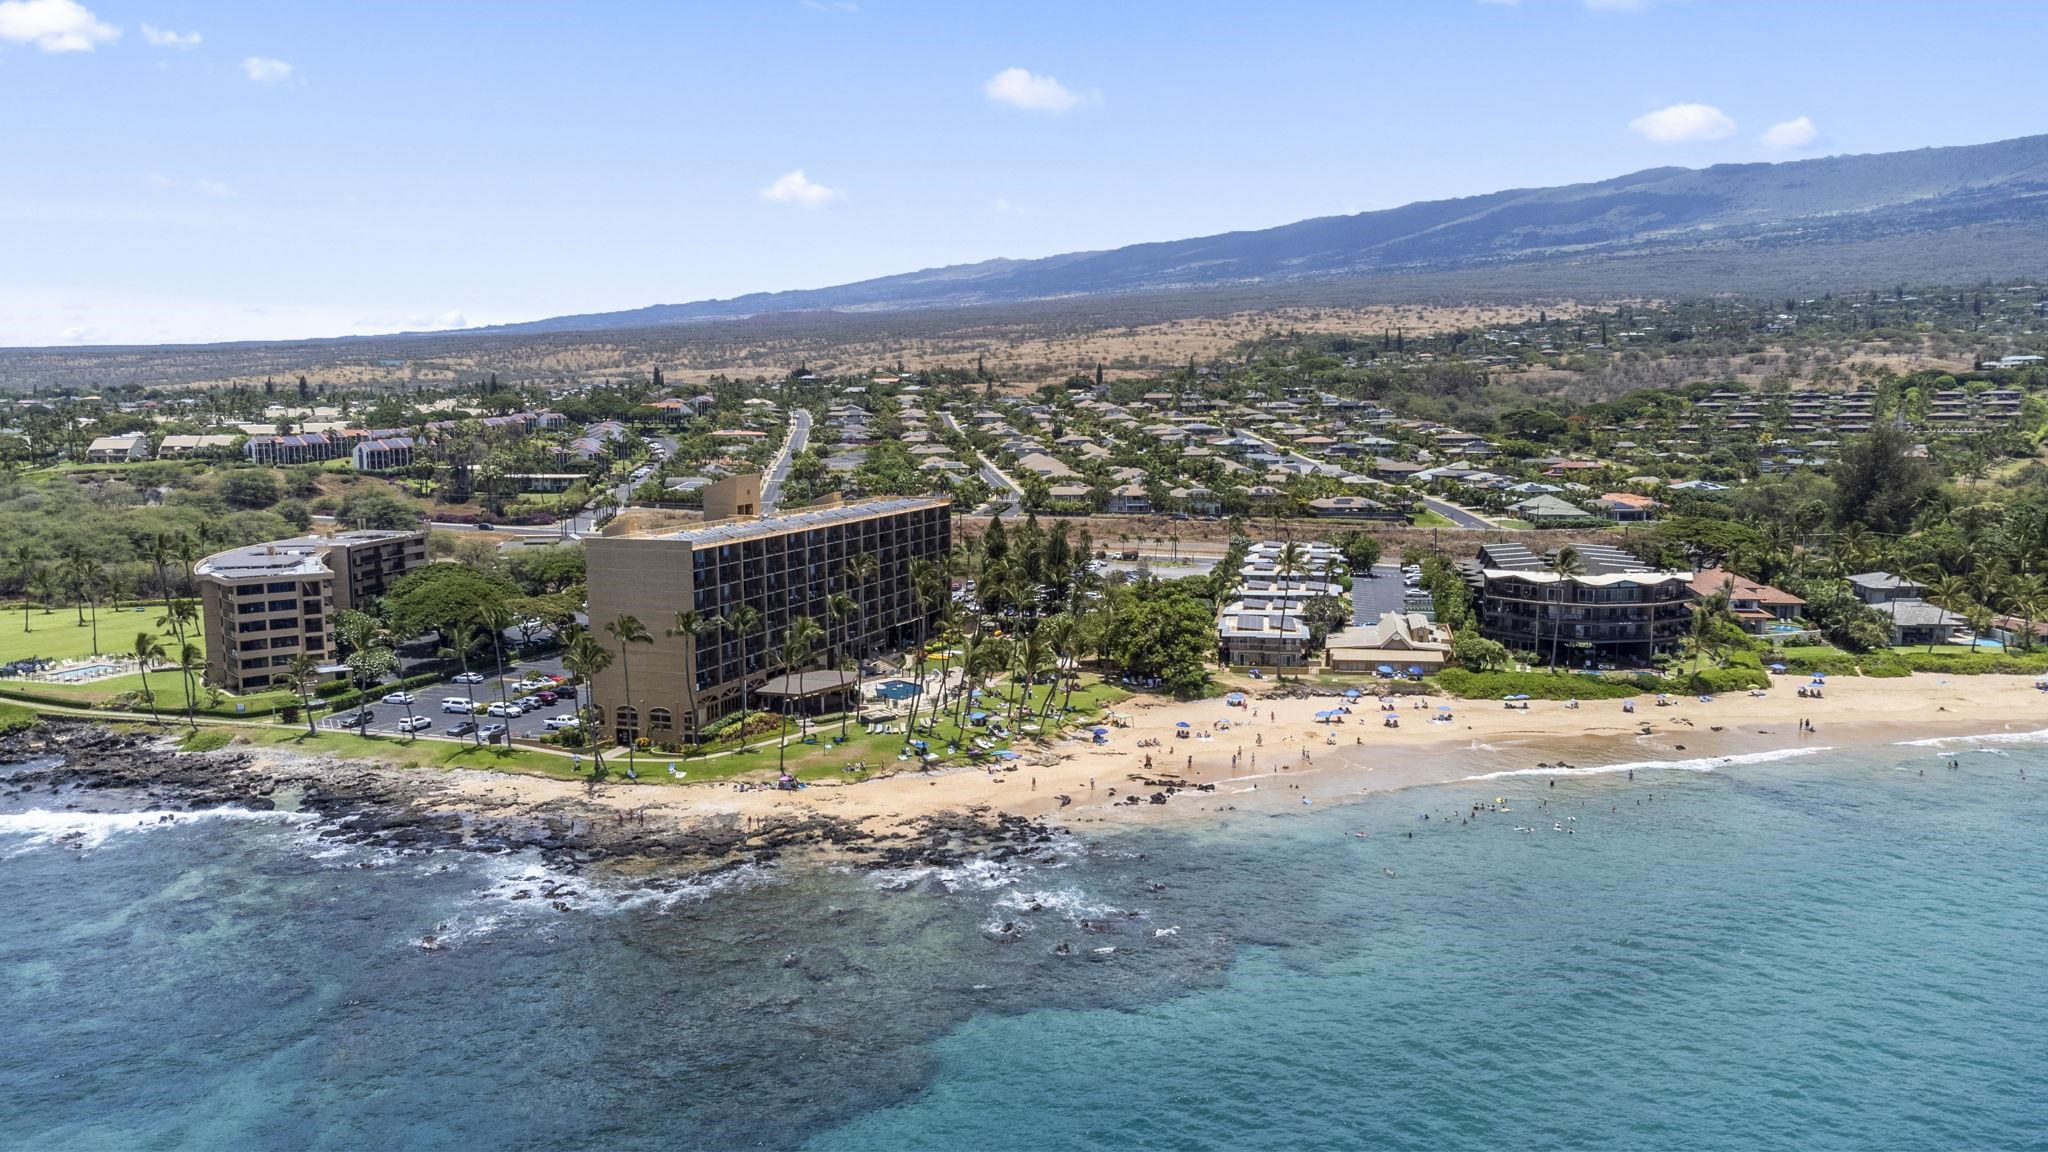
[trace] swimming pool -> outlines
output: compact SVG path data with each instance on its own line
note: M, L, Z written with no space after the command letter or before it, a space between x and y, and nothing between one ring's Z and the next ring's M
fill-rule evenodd
M117 666L110 664L94 664L64 670L50 674L49 680L61 682L76 682L101 678L121 671Z
M888 700L900 702L908 700L921 694L920 686L912 682L901 680L890 680L877 685L874 690L875 694Z

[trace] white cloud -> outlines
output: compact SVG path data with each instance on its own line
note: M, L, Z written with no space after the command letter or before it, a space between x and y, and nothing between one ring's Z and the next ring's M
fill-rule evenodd
M1770 148L1785 150L1798 150L1812 145L1819 137L1818 128L1808 116L1799 117L1772 125L1761 137L1763 143Z
M1648 8L1655 0L1583 0L1584 7L1590 10L1623 11L1633 11Z
M761 198L770 202L792 204L811 209L821 208L843 199L842 192L811 181L800 168L783 175L760 191Z
M1099 92L1083 94L1069 89L1052 76L1040 76L1020 67L1012 67L997 73L984 83L984 93L990 101L1033 112L1064 113L1085 104L1099 103L1101 99Z
M145 22L140 29L144 40L152 46L179 49L188 49L198 46L202 40L201 34L197 32L181 33L156 27Z
M859 11L858 5L850 0L801 0L802 7L815 11L838 14L851 14Z
M293 66L289 63L278 59L254 56L249 56L242 61L243 70L250 80L259 84L274 85L283 82L292 74Z
M1645 138L1660 143L1674 143L1725 139L1738 131L1735 121L1716 107L1699 103L1681 103L1644 114L1630 121L1630 127Z
M1008 214L1021 211L1020 207L1010 200L1003 197L996 197L990 203L991 210L999 214Z
M32 44L43 52L52 53L92 51L98 44L111 42L119 38L122 29L101 21L90 11L74 0L4 0L0 5L0 43Z

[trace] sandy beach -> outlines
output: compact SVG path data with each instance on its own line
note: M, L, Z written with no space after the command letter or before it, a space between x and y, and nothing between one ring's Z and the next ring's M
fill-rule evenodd
M682 822L715 817L790 817L814 812L879 828L940 813L982 810L1078 825L1122 821L1165 822L1238 809L1269 811L1375 793L1562 764L1584 771L1603 766L1734 757L1763 758L1789 750L1851 747L1939 737L2048 730L2048 698L2029 677L1919 675L1906 678L1830 680L1820 700L1797 695L1804 678L1781 676L1767 694L1673 699L1667 708L1644 696L1626 713L1622 701L1529 701L1527 712L1492 702L1410 697L1398 701L1399 728L1387 728L1373 697L1354 702L1340 724L1318 723L1314 714L1346 703L1337 697L1251 698L1248 707L1227 707L1221 699L1180 703L1139 696L1118 707L1131 724L1113 729L1105 746L1078 736L1017 749L1024 754L1011 772L959 767L931 773L910 770L860 783L820 783L795 792L737 789L730 783L683 785L606 782L592 792L574 781L461 770L448 774L453 796L495 809L576 800L642 811L648 819ZM1149 802L1166 781L1185 785L1163 805Z

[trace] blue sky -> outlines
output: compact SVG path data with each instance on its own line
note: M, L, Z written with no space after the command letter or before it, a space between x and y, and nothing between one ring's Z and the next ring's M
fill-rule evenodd
M1404 3L921 3L904 0L769 0L723 3L193 3L180 0L0 0L0 331L0 345L283 338L489 323L826 284L943 264L1169 239L1512 187L1597 179L1639 169L1991 141L2043 130L2026 84L1996 64L2000 45L2040 43L2048 32L2048 4L1988 0L1841 3L1791 0L1414 0Z

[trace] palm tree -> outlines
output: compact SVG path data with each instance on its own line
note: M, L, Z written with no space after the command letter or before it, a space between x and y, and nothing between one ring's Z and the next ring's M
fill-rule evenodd
M1558 594L1553 629L1553 642L1551 648L1550 668L1554 671L1557 663L1557 655L1564 615L1565 593L1571 580L1586 574L1586 567L1583 559L1575 547L1566 544L1552 556L1549 567L1551 573L1559 578L1557 585Z
M861 610L861 602L851 595L841 592L829 596L825 606L829 619L842 620L858 615ZM840 630L840 639L834 659L829 662L836 667L844 660L849 628L842 623ZM850 709L842 708L842 739L847 735L847 722Z
M847 560L844 568L845 578L859 589L858 597L861 604L865 605L873 602L868 586L869 582L877 575L878 563L873 553L862 552L854 555Z
M1023 645L1019 646L1018 667L1023 683L1022 693L1015 716L1019 720L1030 711L1030 700L1033 687L1038 677L1043 674L1052 662L1052 656L1041 634L1043 626L1036 626L1025 632ZM1047 693L1048 700L1054 693L1049 686Z
M167 653L159 637L150 632L138 632L131 650L142 678L144 697L150 709L153 721L160 722L153 693L149 685L149 672L152 665L167 660Z
M62 582L57 572L47 565L36 568L32 581L36 600L41 603L46 616L52 612L54 604L62 597Z
M626 707L633 709L636 719L631 741L627 741L629 777L635 775L635 754L640 731L638 719L641 712L630 688L630 645L636 643L653 644L653 637L635 616L621 613L605 625L605 630L618 643Z
M82 627L86 626L85 605L91 574L92 559L82 545L73 544L65 547L60 553L63 580L67 590L72 594L77 612L77 626Z
M593 757L592 785L602 774L601 746L596 733L602 725L602 714L595 697L595 678L612 663L612 653L587 630L579 630L571 637L564 659L564 667L574 674L580 683L590 685L588 708L578 708L584 717L583 732Z
M714 620L688 609L675 611L673 626L665 630L665 635L671 639L679 638L684 641L684 681L690 728L690 740L685 746L685 756L697 738L697 728L695 690L695 656L698 636L715 628Z
M478 627L487 630L492 639L500 704L505 704L507 700L502 649L503 633L514 623L514 615L503 601L479 603L472 609L471 618Z
M456 658L461 664L465 691L470 707L469 715L474 718L474 685L470 678L468 655L478 639L479 625L472 619L459 619L442 632L443 646L437 648L436 656L443 659ZM480 725L473 723L471 731L473 745L481 746Z
M2040 576L2029 574L2014 578L2006 587L2006 600L2007 612L2022 619L2021 644L2024 649L2031 649L2035 644L2034 625L2041 614L2044 602L2048 600L2048 593Z
M156 627L169 629L178 648L182 649L186 644L186 627L197 618L196 607L189 601L172 601L167 603L166 614L156 620ZM181 669L188 698L196 693L189 670Z
M187 642L179 646L177 663L187 685L186 708L188 726L196 732L196 693L193 689L194 677L203 674L205 667L204 651L198 646Z
M814 646L825 633L811 617L797 617L784 632L782 657L785 677L794 676L802 666L809 661ZM793 698L800 701L802 696L785 695L782 713L782 737L778 743L778 770L786 766L786 728L790 702Z
M21 587L24 633L31 632L30 619L31 589L39 568L39 551L28 543L20 543L14 548L13 557Z
M1280 633L1284 638L1288 632L1287 611L1289 592L1288 585L1292 578L1302 573L1306 560L1305 551L1298 542L1290 540L1283 544L1276 559L1277 590L1281 609L1280 618Z
M1959 575L1946 575L1941 578L1933 590L1932 599L1943 611L1940 623L1946 623L1946 615L1953 614L1960 617L1966 614L1971 605L1968 582ZM1935 637L1930 637L1927 650L1931 653L1935 643Z
M301 701L302 710L306 720L309 736L317 734L314 715L313 686L318 677L319 661L308 653L301 652L292 659L286 670L286 678Z
M760 629L762 621L761 612L750 606L742 604L728 611L722 622L722 628L738 636L740 643L740 683L742 703L741 710L743 716L749 709L749 699L750 689L749 678L751 670L748 665L748 637Z

